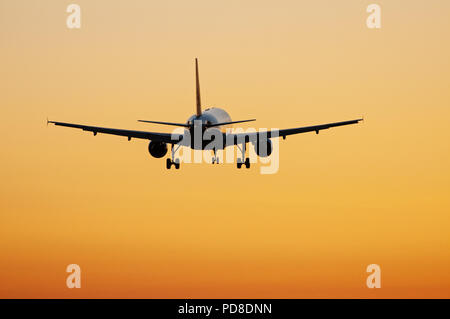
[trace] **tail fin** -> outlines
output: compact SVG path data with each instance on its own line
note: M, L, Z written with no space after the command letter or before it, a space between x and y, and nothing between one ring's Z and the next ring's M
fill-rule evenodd
M197 58L195 58L196 76L196 115L199 116L202 114L201 106L200 89L199 79L198 64Z

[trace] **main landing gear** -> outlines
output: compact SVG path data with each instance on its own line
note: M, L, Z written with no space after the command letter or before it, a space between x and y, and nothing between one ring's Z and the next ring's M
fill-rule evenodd
M250 158L246 158L244 162L241 161L241 159L238 159L237 164L237 168L239 169L243 166L241 165L245 165L245 166L247 169L250 168Z
M175 169L179 169L180 167L180 160L178 159L174 159L175 152L177 151L180 146L176 147L178 148L174 150L174 147L172 143L171 150L171 158L167 158L166 161L166 168L169 169L170 169L173 164L175 167Z
M246 144L244 143L242 143L240 148L238 144L237 146L241 151L241 158L238 158L237 161L237 168L240 169L244 164L247 169L251 168L250 167L250 158L245 158L246 146Z
M170 169L173 164L175 167L175 169L179 169L180 167L179 159L177 159L174 161L173 161L169 158L167 158L166 163L166 168L169 169Z

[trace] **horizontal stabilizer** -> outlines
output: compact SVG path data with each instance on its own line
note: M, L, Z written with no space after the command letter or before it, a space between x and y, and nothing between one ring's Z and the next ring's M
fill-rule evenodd
M189 127L189 125L188 124L180 123L165 122L155 121L142 120L138 120L138 122L152 123L156 124L169 125L174 126Z
M209 127L212 127L228 125L233 124L247 122L255 121L257 119L248 119L250 120L246 120L236 121L226 122L210 124L206 125Z

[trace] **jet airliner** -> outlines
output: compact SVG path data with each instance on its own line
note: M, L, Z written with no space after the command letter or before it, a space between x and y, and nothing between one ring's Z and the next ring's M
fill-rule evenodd
M53 121L46 121L55 125L80 129L84 131L92 132L94 136L98 133L109 134L127 137L129 141L133 138L149 140L148 151L155 158L163 158L167 153L169 144L171 148L171 157L166 159L166 168L170 169L172 165L178 170L180 166L180 159L175 159L176 145L186 146L196 150L206 150L213 140L217 140L212 149L215 156L217 150L236 145L241 150L241 155L237 162L237 168L244 166L250 169L250 158L245 158L247 144L252 143L257 155L261 157L270 156L273 150L271 138L284 137L300 133L313 132L317 134L322 130L334 127L356 124L364 119L358 119L310 126L260 132L235 133L223 132L224 128L234 124L255 121L255 119L233 121L228 113L221 108L213 107L202 110L198 66L198 62L195 58L196 96L196 113L188 118L185 123L179 123L143 120L138 120L139 122L175 126L184 128L184 133L182 134L128 130L84 125ZM219 163L219 158L213 156L212 163ZM200 140L194 138L200 134ZM206 138L207 134L215 138Z

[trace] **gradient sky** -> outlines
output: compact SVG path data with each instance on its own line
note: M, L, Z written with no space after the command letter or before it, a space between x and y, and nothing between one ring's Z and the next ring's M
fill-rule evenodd
M450 297L450 58L450 2L445 0L349 1L322 0L296 1L237 0L149 1L73 1L82 7L82 29L70 31L66 26L68 1L0 0L0 91L2 151L0 170L0 297L63 298L199 298L418 297ZM280 171L275 175L261 175L257 164L249 170L237 170L235 165L185 164L178 170L166 171L164 159L150 158L146 141L90 134L77 130L45 125L46 118L100 126L170 132L170 128L135 122L139 119L183 122L194 112L194 58L199 57L203 105L224 107L235 120L257 117L256 127L295 127L365 117L363 124L289 137L280 143ZM382 5L382 29L370 31L366 26L366 6L372 2ZM65 284L67 264L78 263L82 271L82 289L68 289ZM382 289L366 288L366 266L373 263L381 265Z

